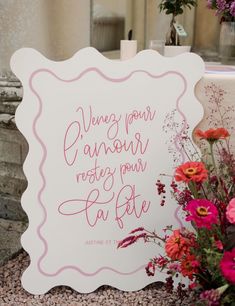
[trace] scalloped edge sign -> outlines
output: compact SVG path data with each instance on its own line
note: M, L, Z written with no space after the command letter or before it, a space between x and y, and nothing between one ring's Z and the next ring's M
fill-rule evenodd
M58 285L67 285L80 292L90 292L105 284L127 291L138 290L153 282L163 280L166 274L158 272L155 277L148 277L145 272L145 266L149 259L159 254L162 250L155 244L139 243L125 249L117 249L117 243L135 228L142 226L151 230L162 231L167 225L182 226L182 222L177 212L175 203L167 192L167 204L161 208L155 184L161 174L172 174L177 163L183 162L185 157L180 143L186 132L191 135L194 128L202 118L203 112L202 107L195 97L193 89L204 73L204 64L201 58L194 54L188 53L172 58L165 58L150 49L137 54L133 59L121 62L107 59L96 50L90 47L81 50L68 60L61 62L55 62L48 59L35 50L27 48L18 50L12 57L11 66L13 71L23 84L24 93L23 100L16 112L16 124L28 142L29 150L23 169L29 184L21 199L22 206L29 218L29 226L21 239L23 248L29 253L31 261L22 278L22 286L31 294L41 294Z

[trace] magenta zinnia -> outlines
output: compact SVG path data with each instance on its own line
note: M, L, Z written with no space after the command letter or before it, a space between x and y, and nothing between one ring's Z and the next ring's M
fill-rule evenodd
M230 251L225 252L223 257L220 263L220 268L223 275L225 279L226 279L231 283L234 285L235 285L235 247Z
M190 214L186 217L186 221L191 221L195 222L196 226L199 228L206 228L210 229L212 224L216 224L218 221L218 212L216 206L211 202L205 199L194 199L189 202L185 208L185 210Z

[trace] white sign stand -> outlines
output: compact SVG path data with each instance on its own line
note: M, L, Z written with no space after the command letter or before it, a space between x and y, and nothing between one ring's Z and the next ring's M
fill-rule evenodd
M47 59L33 49L20 49L13 55L11 63L12 70L22 82L24 90L23 101L17 110L16 121L18 127L29 143L29 152L24 165L24 171L28 181L28 187L22 197L22 205L29 218L29 226L22 238L22 246L29 253L31 261L22 278L23 287L32 294L41 294L58 285L67 285L80 292L90 292L105 284L127 291L138 290L155 281L165 279L165 273L157 273L155 277L148 277L145 273L144 268L149 259L162 252L156 244L139 243L125 249L117 249L117 242L126 236L131 230L140 226L160 232L168 225L180 226L175 212L177 205L169 197L166 206L160 207L155 184L161 173L173 174L176 155L180 163L186 160L179 142L188 128L189 135L201 119L203 112L201 106L194 96L194 86L204 73L204 64L200 57L190 53L171 58L164 58L154 51L148 50L139 53L133 59L122 62L108 60L92 47L78 51L69 61L55 62ZM176 152L173 159L171 149Z

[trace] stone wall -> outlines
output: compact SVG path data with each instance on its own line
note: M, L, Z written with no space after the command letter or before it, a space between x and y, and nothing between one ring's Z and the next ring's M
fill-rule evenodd
M15 220L25 220L26 216L21 207L20 202L21 196L27 185L25 177L23 173L22 166L28 150L28 146L26 141L15 125L15 111L17 107L22 99L22 87L19 81L15 77L10 74L4 76L0 76L0 218Z

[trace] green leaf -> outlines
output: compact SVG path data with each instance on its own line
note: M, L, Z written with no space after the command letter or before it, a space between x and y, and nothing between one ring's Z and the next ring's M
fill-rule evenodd
M184 7L186 7L190 8L196 6L196 0L162 0L160 4L159 5L160 12L165 11L166 14L173 14L176 16L182 14L184 10Z

